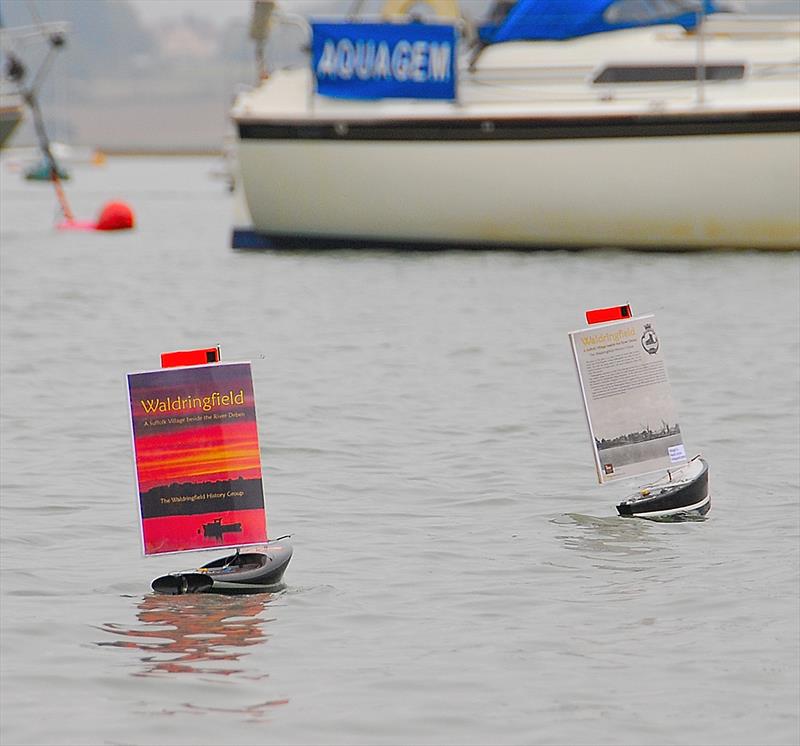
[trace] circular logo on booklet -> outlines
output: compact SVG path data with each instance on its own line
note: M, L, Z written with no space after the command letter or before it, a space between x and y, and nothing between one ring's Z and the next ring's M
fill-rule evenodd
M652 328L651 324L648 323L644 325L644 331L641 338L641 343L644 350L650 354L657 354L659 347L659 341L654 330Z

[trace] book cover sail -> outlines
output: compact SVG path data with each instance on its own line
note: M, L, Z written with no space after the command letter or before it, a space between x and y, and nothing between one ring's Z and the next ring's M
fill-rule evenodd
M600 483L629 478L687 463L684 445L676 414L666 370L661 342L653 314L596 325L569 333L591 439L596 470Z
M143 552L147 555L250 545L267 542L267 526L253 385L250 364L242 362L171 368L128 374L127 379Z

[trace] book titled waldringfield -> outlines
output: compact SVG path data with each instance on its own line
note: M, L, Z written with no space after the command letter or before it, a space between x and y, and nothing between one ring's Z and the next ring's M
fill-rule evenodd
M258 544L268 541L258 433L251 368L245 361L162 369L128 374L127 379L143 552L147 555Z
M635 476L687 463L682 436L676 415L664 360L662 347L653 314L601 324L569 333L591 439L598 478L601 483Z

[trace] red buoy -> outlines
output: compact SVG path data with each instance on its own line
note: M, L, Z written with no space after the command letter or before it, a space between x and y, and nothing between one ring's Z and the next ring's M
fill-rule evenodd
M95 227L96 230L107 231L133 229L135 222L134 216L130 207L125 202L109 202L103 207Z

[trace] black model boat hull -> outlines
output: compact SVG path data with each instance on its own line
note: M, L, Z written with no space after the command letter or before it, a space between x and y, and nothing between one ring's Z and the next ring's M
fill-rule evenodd
M281 542L226 556L208 563L196 569L171 573L155 579L150 586L157 594L178 595L189 593L216 593L233 594L265 592L274 589L281 581L292 555L292 547L285 542Z
M708 475L708 465L702 458L697 457L684 467L670 474L668 481L657 482L641 489L618 504L617 508L619 515L624 516L644 518L652 520L689 520L702 517L708 513L711 505Z

